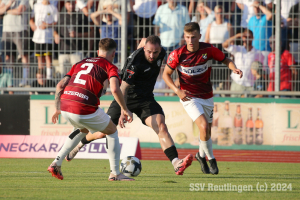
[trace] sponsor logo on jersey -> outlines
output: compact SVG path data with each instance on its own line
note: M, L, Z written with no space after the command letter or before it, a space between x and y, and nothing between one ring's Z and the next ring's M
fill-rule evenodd
M85 60L88 62L97 62L97 60L87 59Z
M206 64L202 65L201 65L190 67L185 67L181 66L178 68L180 72L181 72L188 75L197 75L202 74L208 70L208 65Z
M135 72L132 71L128 69L126 70L128 74L129 72L128 78L130 79ZM133 66L132 67L133 69Z
M88 100L90 98L88 96L78 92L72 91L64 91L64 94L68 95L77 96L84 99Z
M149 68L145 70L143 71L146 72L150 70L152 68Z
M161 62L160 58L157 62L158 67L160 67L161 63Z

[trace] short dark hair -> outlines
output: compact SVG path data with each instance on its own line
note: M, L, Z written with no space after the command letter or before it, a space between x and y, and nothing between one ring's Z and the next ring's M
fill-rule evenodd
M107 52L114 50L117 48L117 44L116 43L113 39L109 38L104 38L100 40L99 43L99 49L100 49Z
M248 33L252 35L252 37L254 37L253 32L249 29L245 29L243 33L245 34L249 34Z
M36 76L38 74L45 75L45 70L43 68L39 68L36 72Z
M190 33L196 30L196 32L197 30L199 34L200 32L200 27L198 23L196 22L191 22L186 24L185 23L184 30L184 31Z
M152 44L159 44L159 47L161 45L161 41L159 37L155 35L151 35L147 37L145 44L149 42Z

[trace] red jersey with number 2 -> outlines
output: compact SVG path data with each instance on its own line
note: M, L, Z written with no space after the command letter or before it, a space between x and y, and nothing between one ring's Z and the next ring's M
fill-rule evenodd
M117 77L121 85L121 80L119 74L118 68L106 59L101 57L96 58L88 58L76 63L66 75L71 77L61 96L61 110L76 114L82 115L86 115L94 113L98 108L100 104L100 97L103 89L104 81L113 77Z
M213 97L213 93L212 86L210 80L211 69L212 59L216 60L221 62L225 60L225 54L217 48L212 45L208 43L204 43L200 42L198 51L193 52L189 52L186 45L174 50L169 56L167 61L167 65L173 70L177 69L179 75L180 85L181 90L186 90L190 93L189 96L205 99Z

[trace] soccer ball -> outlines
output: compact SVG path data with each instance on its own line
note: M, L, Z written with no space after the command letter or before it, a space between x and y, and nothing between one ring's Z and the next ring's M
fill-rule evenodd
M126 176L138 176L140 173L142 169L142 166L140 160L136 157L132 156L128 156L122 160L120 165L120 169L121 173L122 173Z

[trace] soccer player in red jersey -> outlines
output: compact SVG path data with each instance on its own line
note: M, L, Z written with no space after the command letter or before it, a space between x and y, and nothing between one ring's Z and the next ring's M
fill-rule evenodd
M243 74L241 70L237 69L233 61L226 57L222 51L208 43L199 42L200 36L201 38L199 23L192 22L186 24L184 28L184 36L186 44L170 53L163 75L163 78L166 83L178 96L186 111L199 128L200 134L199 151L196 155L196 159L200 162L202 172L206 174L218 174L219 170L218 169L216 160L214 157L212 149L211 130L211 125L213 117L213 110L214 106L213 99L213 92L210 80L211 68L211 60L213 59L221 62L226 65L236 74L241 78ZM171 76L175 69L177 69L180 83L180 89L176 87L171 77ZM207 156L211 167L208 167L205 156Z
M99 99L102 93L104 82L108 79L110 83L111 92L120 106L122 115L125 116L124 120L131 122L133 118L132 114L127 107L122 92L120 88L121 82L117 67L111 63L114 58L117 45L113 39L105 38L99 41L98 57L85 59L75 64L63 79L58 83L56 88L55 103L56 110L52 118L52 122L56 123L60 114L73 125L74 130L69 136L53 162L48 168L48 171L55 177L62 180L63 176L61 172L61 168L62 162L66 155L85 137L88 132L94 133L100 131L107 136L108 148L107 150L109 158L111 172L108 180L113 181L117 180L124 181L130 181L134 180L120 173L119 169L120 151L118 132L115 125L110 118L99 106L100 102Z

